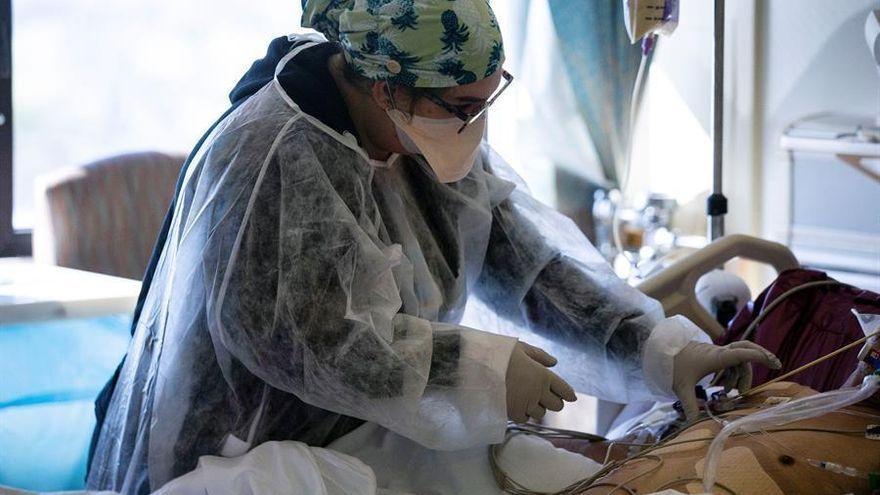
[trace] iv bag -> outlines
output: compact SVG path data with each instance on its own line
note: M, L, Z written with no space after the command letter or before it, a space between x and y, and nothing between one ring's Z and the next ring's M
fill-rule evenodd
M632 44L649 34L658 34L669 35L677 28L679 13L679 0L623 0L626 29Z

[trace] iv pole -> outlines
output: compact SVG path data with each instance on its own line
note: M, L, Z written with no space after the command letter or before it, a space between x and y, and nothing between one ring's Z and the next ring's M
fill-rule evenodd
M713 92L713 99L711 108L712 120L713 164L713 183L712 192L707 201L708 229L708 238L710 242L725 235L724 215L728 212L727 199L723 194L722 184L723 160L723 120L724 88L724 57L725 35L725 0L714 0L714 33L713 74L712 78Z

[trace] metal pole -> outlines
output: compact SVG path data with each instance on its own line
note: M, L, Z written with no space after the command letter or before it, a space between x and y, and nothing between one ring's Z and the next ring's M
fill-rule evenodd
M712 116L713 166L713 185L712 192L707 202L707 209L709 229L708 236L711 242L723 236L725 232L724 223L724 216L727 212L727 199L723 194L722 183L723 161L723 116L724 94L724 57L725 35L725 0L714 0L714 38L713 71L712 83L713 87Z

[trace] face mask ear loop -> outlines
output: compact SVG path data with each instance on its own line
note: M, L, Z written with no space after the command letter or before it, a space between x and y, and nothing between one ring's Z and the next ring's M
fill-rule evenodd
M386 82L386 91L389 97L389 102L390 100L392 110L397 110L396 103L393 96L393 92L391 90L391 84L388 82Z
M386 82L386 91L389 97L389 100L391 104L391 109L398 111L391 87L391 83ZM408 121L412 121L413 115L406 112L400 111L402 113L408 116Z

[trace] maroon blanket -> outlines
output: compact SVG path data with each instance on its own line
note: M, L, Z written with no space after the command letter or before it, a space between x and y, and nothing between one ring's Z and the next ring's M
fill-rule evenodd
M859 313L880 314L880 294L846 286L821 286L796 293L774 308L754 330L749 339L775 353L784 364L781 370L773 370L758 364L754 365L754 386L758 385L816 359L864 336L862 329L851 311L854 307ZM802 269L784 271L753 303L743 308L731 322L727 331L716 343L723 345L739 340L752 321L771 303L788 290L805 283L830 279L824 272ZM820 391L834 390L840 387L855 367L859 346L794 376L790 380Z

